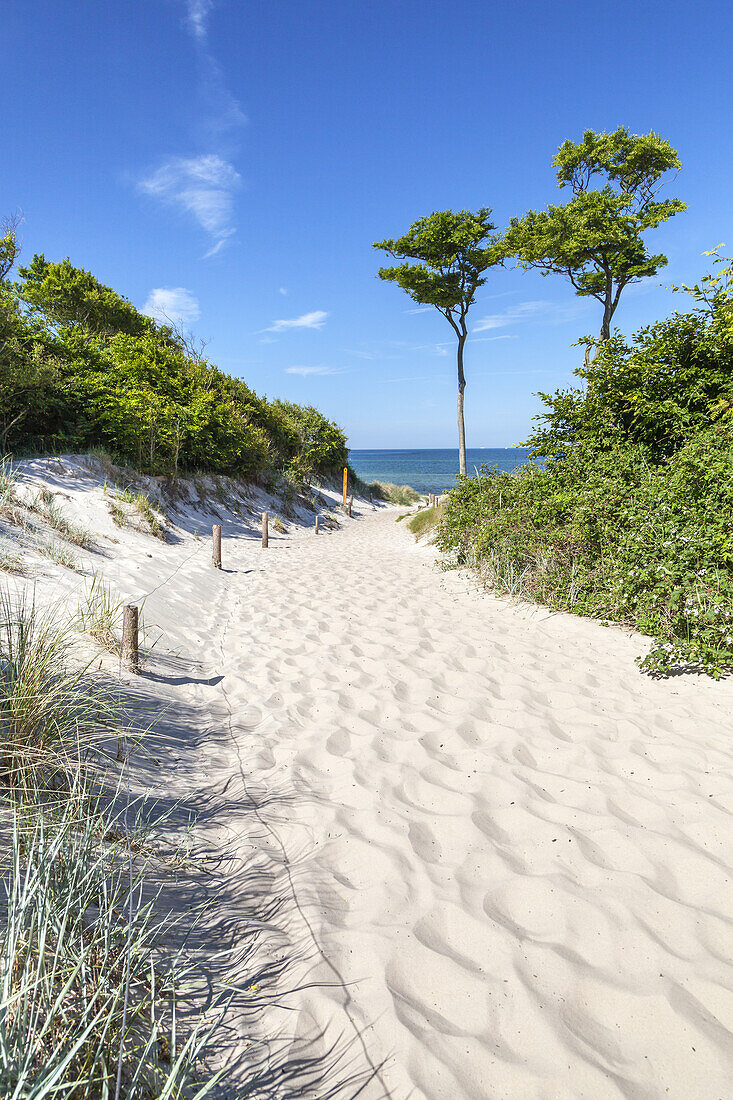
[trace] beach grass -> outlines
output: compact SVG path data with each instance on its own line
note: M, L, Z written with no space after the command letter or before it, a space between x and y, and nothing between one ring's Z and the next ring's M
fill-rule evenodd
M406 485L401 486L391 483L376 481L366 485L367 492L371 492L376 499L404 506L414 504L422 499L420 494L410 486Z
M41 610L30 596L17 598L0 594L0 988L0 1075L3 1097L27 1100L55 1097L67 1100L148 1100L201 1100L217 1078L201 1079L203 1053L219 1020L224 1002L217 1001L210 1012L192 1020L188 1004L185 1028L180 1025L181 994L192 970L182 950L169 948L176 920L163 910L149 847L139 841L139 827L125 795L124 773L105 747L123 732L115 696L77 657L73 625L57 610Z
M88 634L106 650L115 655L119 655L121 643L118 634L121 626L123 614L123 601L113 594L111 589L98 574L94 573L91 582L85 591L83 600L78 608L78 622L81 630Z
M422 538L431 532L436 528L442 517L443 510L441 504L430 506L408 517L407 522L408 527L418 540Z

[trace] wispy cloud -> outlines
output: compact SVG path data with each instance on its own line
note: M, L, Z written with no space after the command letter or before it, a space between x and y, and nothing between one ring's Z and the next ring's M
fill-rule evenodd
M182 287L174 288L155 288L151 290L141 312L146 315L164 323L171 322L175 324L189 324L198 320L200 316L200 310L198 301L190 291Z
M344 370L337 369L325 366L293 366L285 368L285 373L299 375L304 377L316 375L320 376L325 375L334 375L346 373Z
M474 333L516 325L540 317L544 323L561 324L576 319L581 315L588 312L592 307L592 300L576 297L562 303L545 300L527 301L508 308L502 312L489 315L479 320L472 329Z
M238 100L228 91L222 70L208 44L208 17L215 6L213 0L184 0L186 11L185 25L193 37L198 55L200 71L199 90L206 107L206 116L203 121L203 128L213 137L218 137L245 124L247 119Z
M215 255L235 232L233 225L233 196L240 184L240 176L232 165L216 154L209 154L191 158L175 158L162 165L148 177L141 180L137 186L140 191L192 215L211 238L212 245L206 256Z
M327 311L317 310L302 315L292 319L279 319L262 331L278 333L298 328L313 329L320 329L329 315Z
M287 296L288 292L287 288L283 287L278 288L278 293L283 296Z
M213 7L213 0L186 0L187 12L187 24L193 36L205 41L207 33L207 17Z
M473 328L473 332L480 332L516 324L546 310L550 303L543 301L528 301L509 308L505 311L487 316L476 323Z
M501 340L517 339L518 338L517 334L500 334L500 335L489 337L474 337L471 342L473 343L484 342L491 342Z
M185 10L185 26L194 41L199 63L198 91L204 106L198 129L211 151L190 157L181 156L170 158L137 180L138 192L191 215L208 235L212 243L205 257L215 256L235 233L234 216L234 194L241 184L241 177L231 162L234 148L230 139L224 140L224 135L242 126L247 121L239 103L228 91L220 67L208 45L208 18L215 5L214 0L182 0Z
M404 313L410 315L415 315L429 312L435 307L427 305L429 306L425 306L404 310Z

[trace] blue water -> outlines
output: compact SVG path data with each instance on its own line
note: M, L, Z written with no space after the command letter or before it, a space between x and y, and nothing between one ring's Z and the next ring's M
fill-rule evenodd
M357 473L365 482L380 481L411 486L421 493L441 493L452 486L458 471L458 456L456 448L448 449L398 450L351 450L349 462ZM470 476L484 465L490 468L495 467L502 471L509 471L528 462L529 450L521 448L467 448L467 468Z

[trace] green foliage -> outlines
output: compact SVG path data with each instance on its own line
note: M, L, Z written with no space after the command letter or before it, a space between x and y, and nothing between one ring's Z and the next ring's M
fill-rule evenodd
M732 425L702 431L671 460L658 466L649 463L643 447L617 445L606 449L580 444L562 460L551 460L544 469L526 466L521 473L461 479L448 496L437 542L458 563L474 564L494 589L556 608L627 624L656 639L641 667L662 674L680 665L693 665L716 676L733 667L733 435Z
M607 443L622 442L643 444L650 461L657 462L675 453L696 432L730 416L733 405L733 265L730 260L717 259L722 268L716 275L707 275L699 286L685 287L698 306L690 313L676 313L670 318L639 330L629 342L614 334L594 360L574 372L587 386L541 395L547 407L538 418L539 425L528 442L536 455L559 456L579 442Z
M491 209L483 208L475 213L464 211L439 211L417 220L402 238L384 240L372 245L395 257L416 261L389 268L380 268L378 274L381 279L395 282L418 303L434 305L453 323L460 321L473 301L477 288L485 283L484 272L501 259L491 232L497 227L491 222Z
M42 254L34 256L29 266L19 268L22 299L47 321L56 326L76 328L90 334L107 335L122 333L139 336L154 330L154 322L140 313L130 302L100 282L89 272L72 266L68 258L61 262L48 262Z
M449 494L437 542L455 561L476 565L486 582L498 591L535 600L549 606L627 624L655 638L641 667L659 674L690 665L717 677L733 667L733 263L717 258L719 270L688 290L697 307L639 331L629 344L614 335L593 363L575 371L588 387L543 396L548 407L531 441L535 455L548 458L544 468L526 466L521 473L462 478Z
M119 460L151 473L173 475L195 468L246 476L289 473L300 482L320 473L327 474L347 462L345 434L315 409L261 399L243 381L228 376L190 350L182 337L140 313L132 304L84 270L35 256L14 286L0 283L0 451L31 452L85 451L99 446Z
M312 406L301 406L288 402L277 400L271 403L272 425L271 429L287 461L283 471L286 477L296 483L307 480L313 471L336 472L344 467L348 460L348 451L344 434L338 426Z
M0 220L0 284L7 278L15 263L19 254L20 246L17 237L17 228L21 220L21 215L18 213Z
M595 297L604 307L600 341L610 338L610 324L624 287L654 274L667 263L665 255L648 253L643 235L687 207L680 199L658 200L657 193L665 175L681 166L676 151L657 134L631 135L624 126L611 133L586 131L581 143L564 142L554 159L559 187L570 186L574 197L564 205L550 205L545 211L529 211L523 218L513 218L505 238L506 254L514 256L524 268L538 268L543 274L556 273L566 275L578 295Z

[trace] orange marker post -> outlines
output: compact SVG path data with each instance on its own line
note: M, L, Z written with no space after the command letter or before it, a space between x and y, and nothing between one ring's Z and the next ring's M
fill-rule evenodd
M347 485L348 471L347 467L344 467L343 474L343 505L345 509L347 500Z

